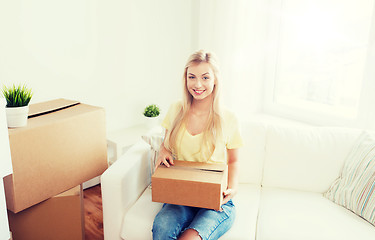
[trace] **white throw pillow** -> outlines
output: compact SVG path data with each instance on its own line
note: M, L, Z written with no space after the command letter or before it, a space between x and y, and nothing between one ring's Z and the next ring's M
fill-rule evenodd
M164 138L164 134L162 133L154 133L147 135L143 135L142 138L144 141L150 145L152 153L151 154L150 165L151 173L151 177L154 172L156 162L159 154L159 150Z
M346 160L339 178L335 180L329 189L324 195L324 196L337 204L346 208L365 219L375 226L375 136L366 132L362 132L348 156Z

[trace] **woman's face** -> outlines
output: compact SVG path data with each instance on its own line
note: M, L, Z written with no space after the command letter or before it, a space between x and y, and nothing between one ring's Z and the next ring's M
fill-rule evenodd
M214 73L209 63L203 62L204 63L195 64L187 68L187 88L190 94L193 96L194 100L202 100L210 96L213 91L215 84L216 80L215 79Z

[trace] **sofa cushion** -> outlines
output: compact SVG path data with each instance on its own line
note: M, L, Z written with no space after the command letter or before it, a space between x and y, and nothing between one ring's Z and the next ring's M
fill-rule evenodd
M252 121L252 122L241 123L241 132L244 144L244 145L239 151L239 159L240 163L239 174L239 182L244 183L251 183L260 185L262 177L262 173L264 156L264 151L266 132L266 125L261 122Z
M276 188L262 188L261 201L257 229L257 240L330 240L351 240L356 239L367 240L371 240L375 239L375 228L370 224L348 210L328 200L318 193L306 192L290 190L284 190Z
M152 239L152 233L151 233L153 221L156 215L162 207L163 204L154 202L151 201L151 189L152 188L148 187L137 201L129 210L125 215L123 220L122 227L121 236L123 239L142 240Z
M260 196L260 186L251 184L240 184L238 194L234 197L233 201L236 207L236 216L235 221L233 225L229 231L220 238L220 240L251 240L255 239L256 227Z
M309 191L322 193L326 191L334 180L338 177L344 161L356 139L359 135L361 131L353 129L324 127L297 127L279 126L275 125L268 128L265 151L264 172L262 185L268 187L278 187L305 191Z
M324 194L324 196L336 203L352 211L367 220L372 224L375 225L375 136L371 135L367 132L363 132L358 139L348 157L346 160L340 176L332 185L330 189Z
M227 239L234 240L242 240L253 239L255 238L256 224L260 195L260 188L261 187L249 184L240 184L238 193L233 201L236 207L236 219L231 229L220 239L223 240ZM121 236L123 239L142 240L152 239L152 226L154 218L163 205L160 203L151 202L151 189L147 188L140 198L129 210L125 216L122 225L122 231Z

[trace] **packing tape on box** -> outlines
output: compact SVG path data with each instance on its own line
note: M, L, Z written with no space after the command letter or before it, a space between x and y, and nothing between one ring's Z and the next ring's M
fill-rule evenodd
M216 173L221 173L225 171L221 169L213 169L203 168L199 168L183 166L176 166L172 165L169 167L176 169L188 170L191 171L191 170L196 171L204 171Z

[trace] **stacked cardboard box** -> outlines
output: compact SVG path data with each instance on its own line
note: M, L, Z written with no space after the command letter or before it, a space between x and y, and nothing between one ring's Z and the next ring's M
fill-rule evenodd
M33 206L18 213L14 213L8 210L8 215L10 228L14 240L50 239L59 240L77 240L84 239L84 220L83 197L82 189L81 185L76 187Z
M55 198L60 200L68 198L57 197L58 194L78 186L86 181L102 174L108 166L107 159L107 152L104 109L65 99L60 99L31 105L27 127L9 129L9 139L13 169L13 174L4 177L4 184L7 206L9 212L27 214L23 211L31 211L34 205L46 200L50 201ZM17 239L14 232L13 237Z

